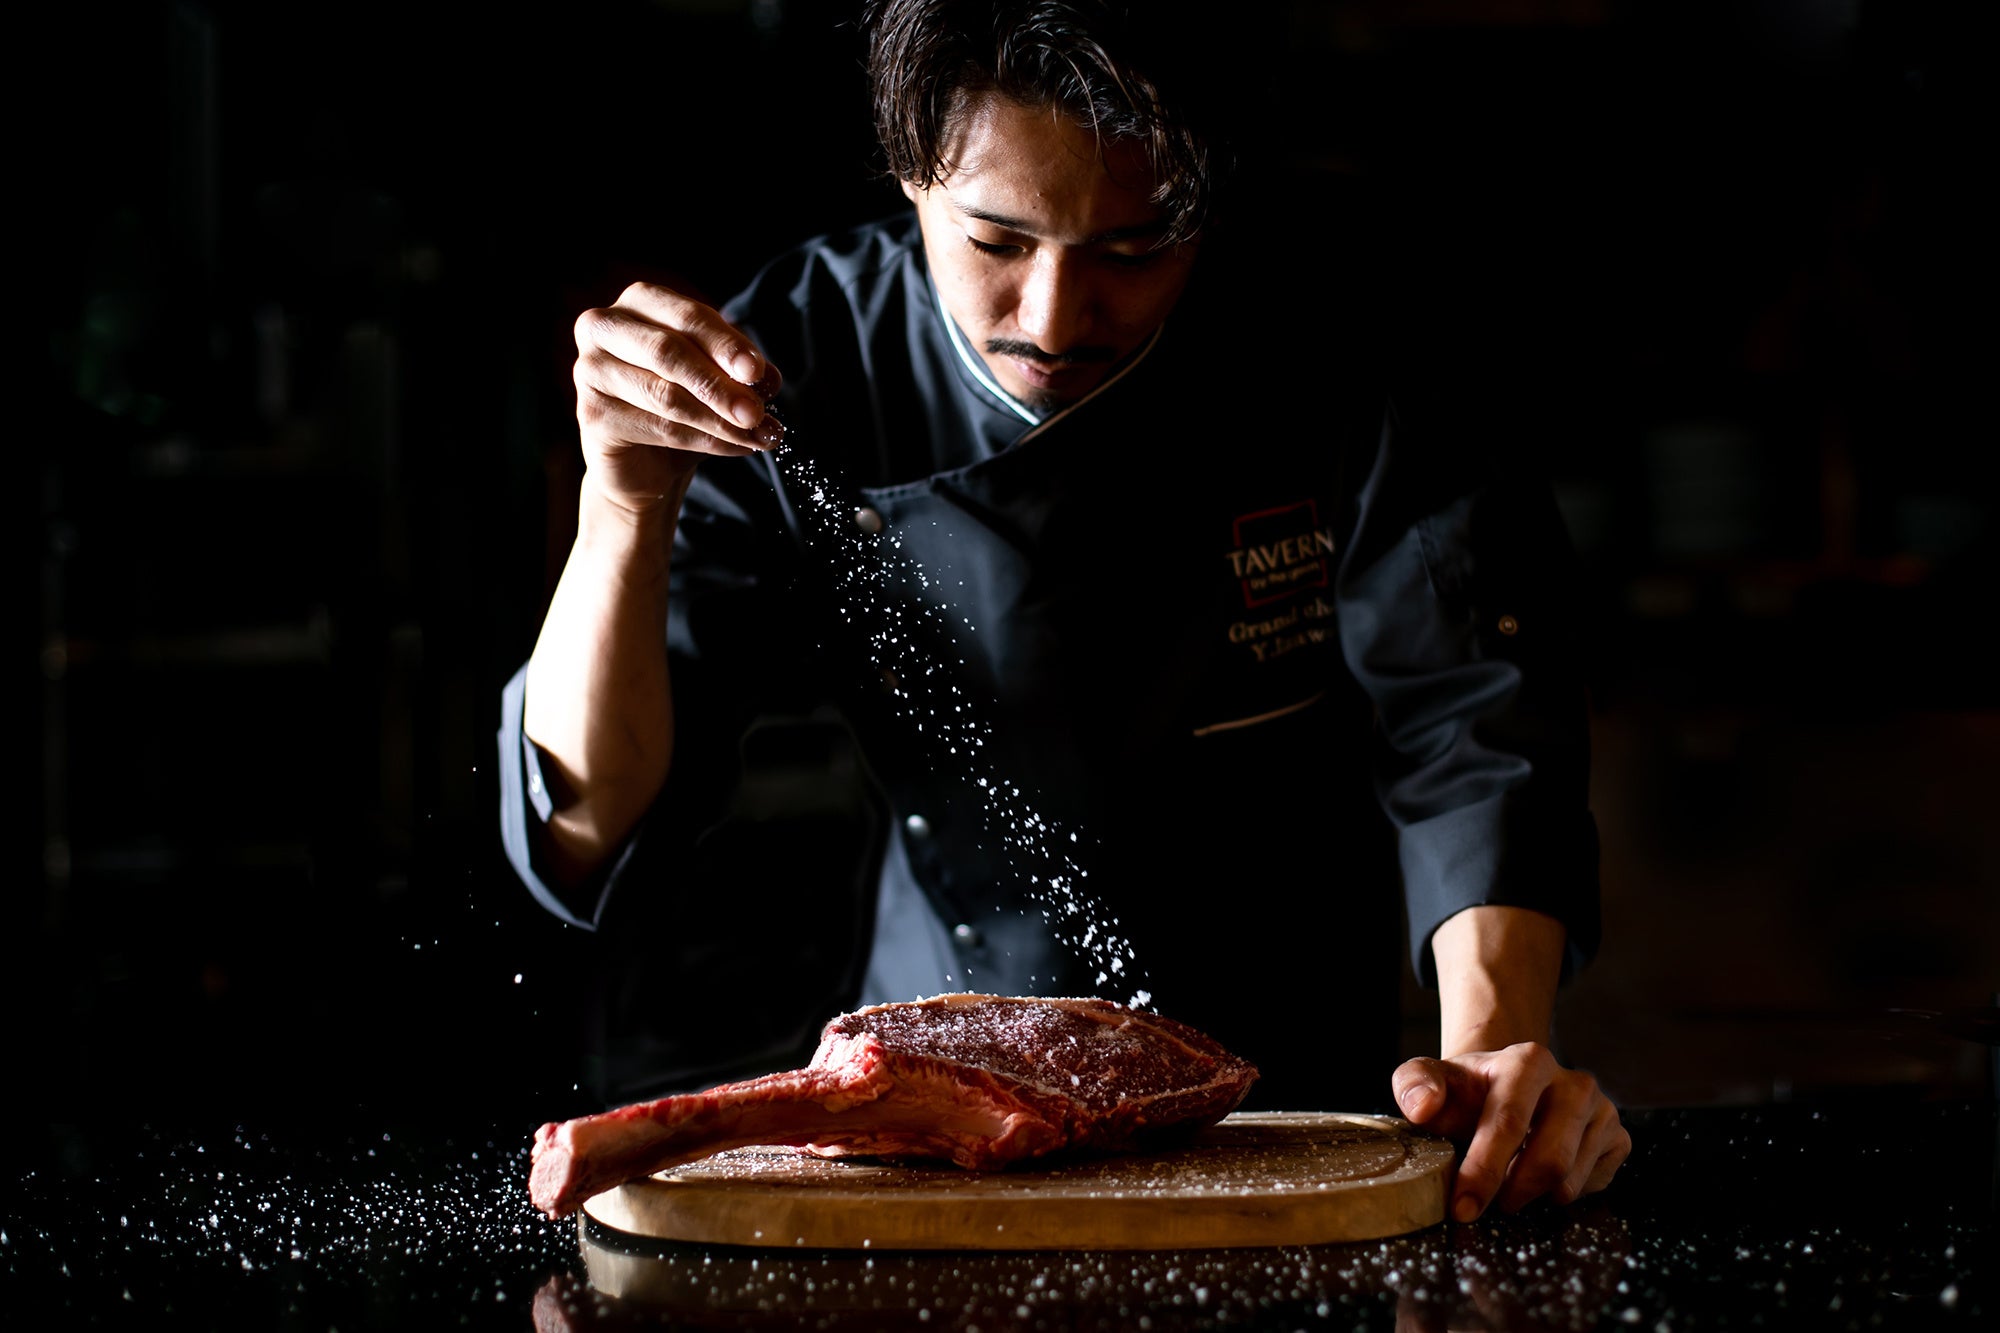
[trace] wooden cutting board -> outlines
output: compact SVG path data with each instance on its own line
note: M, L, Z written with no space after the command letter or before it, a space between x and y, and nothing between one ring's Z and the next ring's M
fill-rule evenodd
M1161 1152L1065 1160L1052 1166L986 1173L817 1157L784 1147L728 1151L600 1194L584 1204L587 1215L622 1232L676 1241L787 1248L913 1250L1137 1250L1314 1244L1379 1238L1413 1231L1443 1221L1454 1162L1453 1145L1395 1118L1335 1113L1237 1113L1181 1146Z

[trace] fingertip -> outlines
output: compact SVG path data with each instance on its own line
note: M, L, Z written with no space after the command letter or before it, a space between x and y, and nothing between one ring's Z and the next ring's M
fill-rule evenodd
M1446 1071L1435 1063L1427 1060L1405 1065L1406 1074L1399 1099L1407 1099L1410 1104L1431 1114L1441 1111L1450 1099L1450 1088Z
M1462 1194L1452 1203L1452 1214L1454 1220L1460 1223L1470 1223L1477 1220L1482 1210L1479 1200L1469 1194Z
M730 356L728 367L730 375L740 383L749 386L755 386L765 371L758 357L752 352L740 349Z

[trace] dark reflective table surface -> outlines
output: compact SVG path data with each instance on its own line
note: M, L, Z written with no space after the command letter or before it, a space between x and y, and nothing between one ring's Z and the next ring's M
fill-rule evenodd
M303 1330L729 1328L998 1330L1151 1329L1581 1330L1987 1328L2000 1320L1994 1105L1871 1095L1804 1103L1628 1112L1636 1153L1609 1193L1581 1203L1353 1245L1165 1253L981 1254L761 1251L650 1242L577 1221L547 1222L526 1203L527 1125L310 1129L273 1127L55 1126L20 1132L0 1214L0 1316L10 1325Z

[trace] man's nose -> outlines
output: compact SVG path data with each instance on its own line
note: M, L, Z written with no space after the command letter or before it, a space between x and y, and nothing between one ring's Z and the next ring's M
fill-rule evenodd
M1055 253L1045 252L1034 257L1021 295L1018 321L1023 332L1045 352L1062 354L1086 341L1095 303L1087 277L1078 261Z

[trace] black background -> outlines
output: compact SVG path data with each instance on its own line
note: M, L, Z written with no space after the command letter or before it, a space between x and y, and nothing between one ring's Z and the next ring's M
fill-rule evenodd
M846 4L596 1L534 8L196 3L71 7L15 47L16 80L49 88L22 112L33 406L14 442L11 523L25 586L9 657L32 796L12 807L9 993L36 1107L70 1115L139 1104L160 1115L342 1114L351 1107L564 1111L579 1072L570 1026L593 946L539 914L499 858L491 752L499 686L527 654L571 532L576 474L569 322L641 275L720 299L781 245L901 206L875 163ZM1995 463L1985 406L1992 218L1975 208L1987 162L1976 7L1928 3L1436 3L1218 7L1257 24L1275 146L1319 183L1271 226L1274 251L1364 270L1394 297L1395 328L1467 420L1547 462L1590 574L1609 932L1601 965L1564 1003L1571 1044L1628 1101L1760 1100L1810 1086L1947 1092L1986 1085L1988 1055L1896 1011L1988 1005L1998 989L2000 854L1991 816L2000 739L1991 651ZM1315 311L1254 334L1216 388L1241 387L1248 415L1308 410L1317 364L1297 352ZM1338 208L1360 197L1384 220L1358 241ZM1422 1047L1426 998L1411 992L1410 1043Z

